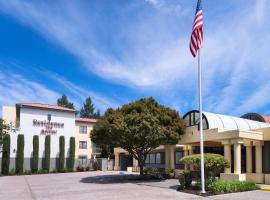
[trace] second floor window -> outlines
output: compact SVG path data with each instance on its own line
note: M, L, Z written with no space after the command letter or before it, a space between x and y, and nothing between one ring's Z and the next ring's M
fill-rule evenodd
M87 149L87 142L85 141L79 141L79 149Z
M79 132L85 134L87 133L87 126L80 126L79 129L80 129Z

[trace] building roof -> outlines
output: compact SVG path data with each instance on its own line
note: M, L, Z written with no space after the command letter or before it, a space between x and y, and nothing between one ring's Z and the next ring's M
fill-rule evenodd
M250 130L264 128L270 127L270 124L262 122L257 122L259 121L252 120L236 117L225 115L218 114L206 112L203 112L208 122L209 128L216 128L230 130Z
M247 113L240 117L243 118L250 119L263 122L270 123L270 116L260 114L251 112L252 113Z
M83 122L92 123L96 123L97 121L97 119L91 118L76 118L77 119L74 121L78 122Z
M253 120L246 119L227 115L223 115L214 113L207 112L203 112L203 117L206 121L207 127L204 128L210 129L219 128L217 129L230 130L252 130L270 127L270 123L261 122ZM184 115L185 120L186 119L190 118L188 116L193 113L196 113L195 119L197 125L199 122L198 117L198 113L200 113L196 110L194 110L189 112Z
M54 105L47 104L33 103L22 103L20 104L16 104L17 106L24 107L28 107L37 108L48 109L53 110L64 111L73 112L77 111L75 109L67 108L62 106Z

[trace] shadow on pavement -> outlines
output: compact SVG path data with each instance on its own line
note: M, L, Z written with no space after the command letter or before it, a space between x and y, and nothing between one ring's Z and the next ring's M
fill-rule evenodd
M117 174L115 175L103 175L86 177L81 179L80 182L85 183L105 184L120 183L132 183L155 182L161 182L165 180L159 179L153 179L143 178L138 175L132 175L134 174L125 175Z

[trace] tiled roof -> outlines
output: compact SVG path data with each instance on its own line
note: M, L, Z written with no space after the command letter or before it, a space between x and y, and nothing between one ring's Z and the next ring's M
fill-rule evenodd
M66 111L73 112L77 111L75 109L67 108L62 106L54 105L45 104L35 103L24 103L20 104L17 104L23 107L33 107L38 108L49 109L53 110Z
M76 118L76 122L85 122L96 123L97 121L97 119L89 118Z

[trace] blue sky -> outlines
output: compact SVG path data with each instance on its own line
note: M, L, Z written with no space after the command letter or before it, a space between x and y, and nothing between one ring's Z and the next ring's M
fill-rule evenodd
M51 1L47 3L44 1L0 0L0 105L13 105L19 102L35 102L55 104L56 99L64 93L73 101L78 109L87 96L91 96L95 104L102 112L109 107L116 107L128 102L144 97L153 96L161 103L178 110L182 115L189 110L197 108L197 60L192 58L188 47L191 28L196 4L196 0L116 0L112 1L104 0ZM255 112L270 114L270 61L269 57L270 31L269 20L270 6L266 0L227 0L203 1L205 42L202 51L203 81L203 105L205 111L214 112L239 116L247 112Z

